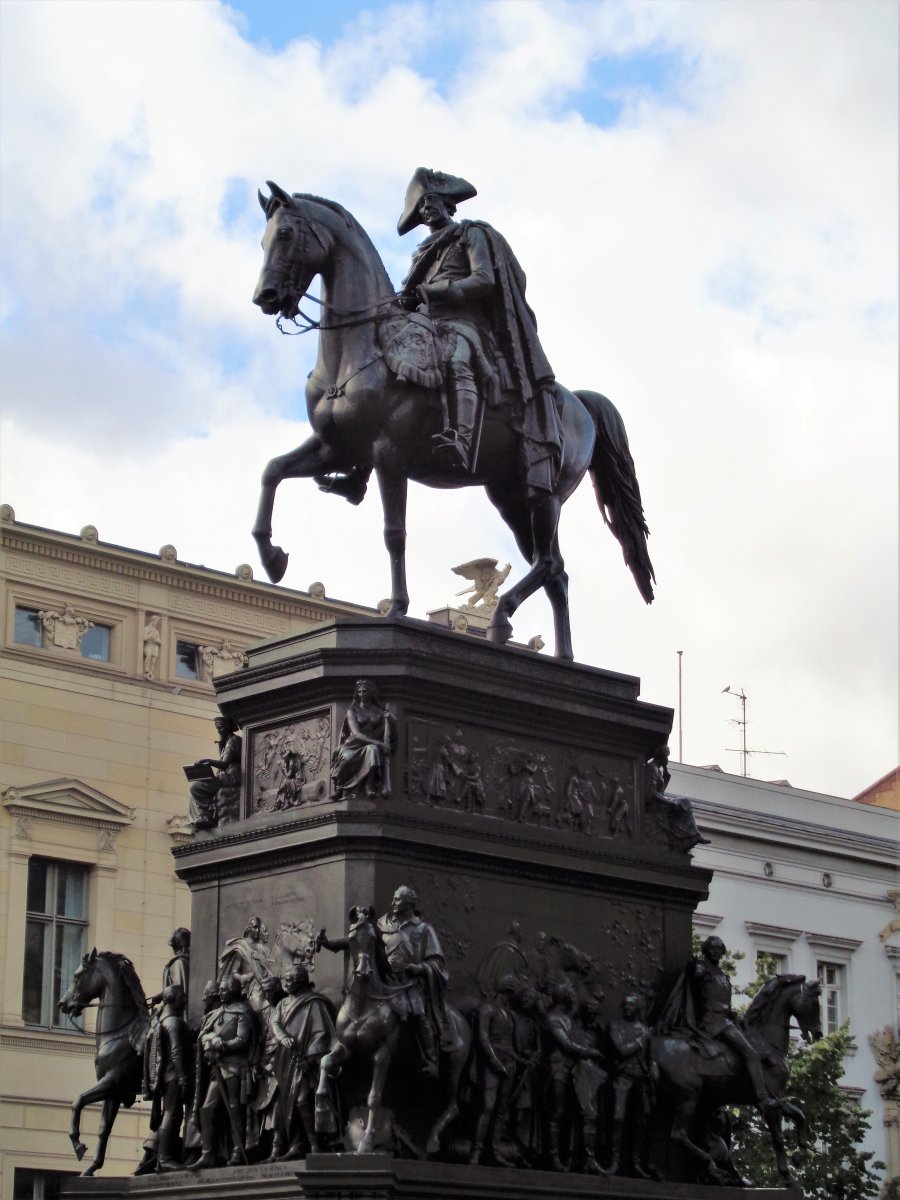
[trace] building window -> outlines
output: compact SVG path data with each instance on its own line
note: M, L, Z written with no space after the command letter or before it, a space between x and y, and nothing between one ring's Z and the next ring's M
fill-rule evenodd
M822 987L822 1007L824 1022L824 1034L830 1034L839 1029L846 1019L845 982L846 968L841 964L819 961L818 966L818 977Z
M110 658L110 628L102 625L95 625L82 636L80 647L80 652L82 657L90 660L108 662Z
M41 647L43 643L42 634L42 626L38 610L34 609L16 606L15 610L14 633L14 643L35 647Z
M757 976L763 982L777 975L786 973L788 969L788 959L786 954L764 950L756 950L756 958Z
M176 643L176 657L175 672L177 677L194 680L202 679L201 669L202 667L199 646L179 639Z
M74 972L86 950L88 869L83 865L33 857L29 860L27 888L26 939L23 985L23 1016L26 1023L57 1028L70 1025L70 1019L58 1010L58 1001L71 982Z
M12 1200L57 1200L60 1193L60 1184L62 1180L77 1177L78 1172L42 1171L23 1168L15 1168L14 1175Z

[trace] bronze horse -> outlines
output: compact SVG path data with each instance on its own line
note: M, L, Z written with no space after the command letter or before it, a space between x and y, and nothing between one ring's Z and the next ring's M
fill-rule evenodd
M307 194L291 194L269 181L270 196L259 199L268 220L263 238L264 262L253 299L265 314L294 319L315 276L321 276L321 320L306 325L319 331L318 359L305 388L312 436L298 448L271 460L264 470L259 507L253 531L263 565L273 583L284 577L288 555L272 541L272 513L276 489L284 478L314 477L324 490L335 490L356 504L362 499L370 472L375 470L384 509L384 537L392 572L390 616L405 616L409 603L405 571L407 481L448 488L481 484L511 531L531 570L501 597L488 629L488 639L504 644L512 636L511 616L538 588L544 588L553 611L557 657L573 658L568 607L568 579L557 539L561 506L589 471L604 520L622 545L623 555L646 602L652 602L653 569L646 549L647 532L636 475L622 418L607 397L588 391L573 392L557 385L564 440L555 490L535 498L528 495L520 473L517 437L500 410L487 410L472 471L449 470L434 460L430 437L441 429L439 393L396 379L386 364L383 348L403 316L380 256L361 225L340 204Z
M712 1059L703 1058L688 1037L671 1034L653 1038L652 1055L660 1070L660 1085L675 1103L671 1137L697 1159L711 1182L727 1184L735 1180L695 1139L711 1129L711 1117L724 1105L756 1104L754 1090L746 1068L734 1050L722 1045L722 1054ZM808 983L803 975L779 975L764 984L742 1017L742 1030L763 1061L766 1089L779 1104L765 1114L779 1172L787 1185L792 1179L785 1148L781 1117L785 1115L793 1122L799 1145L792 1159L795 1166L802 1161L807 1146L805 1117L801 1109L783 1099L788 1074L787 1057L791 1018L796 1019L805 1040L812 1041L822 1037L819 982Z
M78 1096L73 1102L69 1136L79 1162L84 1156L87 1148L80 1138L80 1115L85 1106L99 1102L103 1104L95 1158L81 1174L91 1177L104 1164L107 1144L120 1106L130 1107L141 1090L143 1049L149 1026L149 1018L144 994L133 964L123 955L111 952L98 952L95 947L89 955L85 954L74 974L72 983L59 1002L60 1011L76 1018L93 1000L98 999L95 1067L98 1083Z
M348 951L350 958L350 981L337 1016L335 1040L329 1052L322 1058L316 1098L316 1133L335 1133L330 1098L333 1083L342 1065L351 1055L360 1054L372 1060L372 1078L367 1100L368 1116L365 1133L356 1153L366 1153L374 1150L384 1089L400 1032L400 1018L391 1001L411 985L395 977L389 964L374 907L352 907L349 914L350 927L346 938L328 939L323 929L318 935L316 947L325 947L333 952ZM459 1011L448 1004L447 1012L454 1049L441 1053L441 1080L444 1106L428 1135L425 1153L438 1154L443 1135L459 1114L459 1084L470 1053L471 1029Z

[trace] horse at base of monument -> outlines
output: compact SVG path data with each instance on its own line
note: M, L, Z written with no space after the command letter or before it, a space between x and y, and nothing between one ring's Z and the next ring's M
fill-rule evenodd
M316 1133L331 1138L340 1133L331 1099L334 1083L345 1061L357 1054L372 1061L372 1076L366 1103L368 1113L365 1131L356 1152L369 1153L376 1149L376 1139L383 1127L382 1099L390 1068L400 1037L401 1023L394 1001L413 985L393 976L373 907L365 906L350 909L350 927L346 938L330 939L321 930L316 944L333 952L346 951L349 955L349 982L335 1022L335 1038L329 1053L322 1057L316 1099ZM445 1133L460 1114L459 1091L462 1075L469 1058L472 1032L463 1015L447 1004L448 1036L454 1048L440 1051L439 1061L442 1110L429 1131L425 1151L427 1155L438 1154Z
M83 1159L87 1149L80 1137L80 1118L83 1108L93 1103L103 1103L95 1158L81 1174L92 1177L103 1165L109 1138L120 1106L130 1107L142 1090L143 1051L150 1023L144 993L133 964L124 955L95 949L84 955L74 974L72 984L59 1001L59 1008L65 1014L77 1018L94 1000L98 1001L95 1067L98 1083L77 1096L73 1103L69 1136L78 1160Z
M589 471L603 518L621 545L625 559L647 604L653 600L653 569L646 549L647 533L637 479L622 418L609 400L598 393L555 387L562 445L552 490L535 492L523 478L519 438L510 423L517 396L509 392L500 410L486 406L470 470L452 469L436 459L431 441L443 428L440 392L397 378L385 361L385 346L399 325L407 321L376 249L358 222L340 204L307 194L289 194L269 180L270 196L259 198L268 221L263 238L264 261L253 300L265 314L294 320L315 276L321 277L321 320L306 325L319 331L318 359L305 387L312 436L298 448L271 460L264 470L259 506L253 532L264 568L273 582L281 581L287 566L287 553L272 542L272 516L276 489L284 478L310 477L356 504L362 500L370 473L375 470L384 509L384 537L391 564L391 599L387 617L404 617L409 605L405 567L407 490L410 480L441 488L481 485L509 528L531 569L501 596L487 630L488 639L503 645L512 635L511 616L531 594L543 587L552 609L558 658L573 659L568 603L568 581L557 537L561 507Z
M659 1086L675 1108L670 1138L695 1157L709 1182L728 1185L740 1178L732 1163L719 1163L699 1142L706 1141L711 1147L719 1141L717 1114L725 1106L757 1104L750 1076L737 1052L723 1044L715 1057L705 1057L690 1035L673 1032L653 1037L651 1055L659 1070ZM793 1180L785 1147L782 1119L786 1115L794 1127L799 1145L791 1159L795 1167L803 1161L807 1147L806 1124L802 1109L783 1099L788 1075L787 1059L791 1019L796 1020L805 1041L815 1041L822 1037L820 984L816 981L808 983L803 975L779 975L764 983L739 1023L744 1035L758 1053L763 1066L766 1090L777 1103L764 1113L779 1173L788 1186Z

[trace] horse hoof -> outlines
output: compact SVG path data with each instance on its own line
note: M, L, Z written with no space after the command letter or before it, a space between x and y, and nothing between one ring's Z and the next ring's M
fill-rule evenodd
M408 602L405 604L398 602L393 602L384 615L386 619L398 619L406 616L408 609Z
M98 1164L92 1164L81 1173L81 1177L93 1177L95 1173L98 1168Z
M77 1160L81 1161L84 1157L87 1149L86 1144L79 1142L73 1144L73 1147Z
M500 645L506 644L511 638L513 633L513 629L510 621L504 620L493 622L488 626L486 633L486 639Z
M272 546L269 552L262 556L263 565L271 582L276 583L281 581L286 571L288 563L288 554L279 546Z

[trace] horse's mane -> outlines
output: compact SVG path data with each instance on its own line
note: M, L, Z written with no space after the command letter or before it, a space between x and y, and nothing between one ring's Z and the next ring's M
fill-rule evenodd
M333 200L309 193L292 193L294 199L305 201L325 207L339 217L348 228L355 233L363 246L365 246L374 266L383 273L387 274L382 259L368 233L356 218L341 204Z
M805 976L794 974L775 975L763 985L752 1001L744 1015L743 1022L745 1026L753 1026L761 1023L775 1001L786 988L805 982Z
M100 951L97 956L104 959L117 969L129 994L140 1014L147 1016L146 1003L142 986L133 963L125 955L111 951Z

